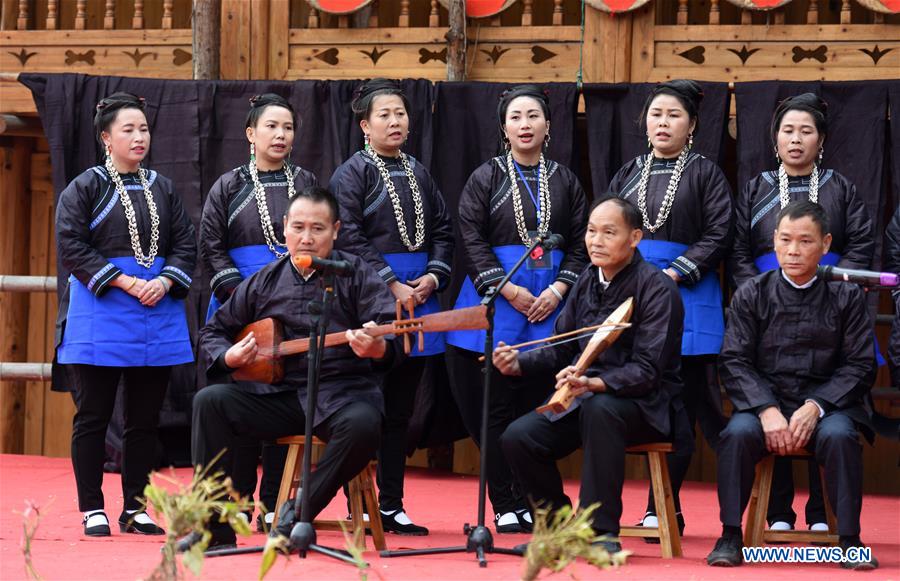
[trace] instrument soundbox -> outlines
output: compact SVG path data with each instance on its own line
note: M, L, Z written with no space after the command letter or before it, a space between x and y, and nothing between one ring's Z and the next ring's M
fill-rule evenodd
M624 327L616 325L629 322L633 311L633 297L629 297L609 315L600 328L594 333L575 365L576 369L575 377L581 377L601 353L609 347L624 332ZM539 413L549 412L560 413L568 409L574 400L575 396L568 382L558 388L548 402L535 410Z
M246 337L248 333L253 332L259 349L254 361L234 371L231 376L237 380L258 382L272 384L281 381L284 375L283 357L308 351L309 347L309 339L305 338L283 341L283 331L282 324L274 318L268 318L250 324L237 335L236 342ZM462 309L440 312L408 319L398 319L390 323L364 328L365 332L374 337L389 335L406 335L410 333L444 332L455 330L481 330L487 328L486 308L480 305ZM345 344L349 342L344 331L325 334L325 347Z

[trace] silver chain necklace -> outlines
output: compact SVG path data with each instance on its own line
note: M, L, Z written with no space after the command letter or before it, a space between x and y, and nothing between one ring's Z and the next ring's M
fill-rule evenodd
M671 211L688 156L690 148L686 145L680 153L667 186L655 223L650 224L647 206L647 189L654 156L652 151L648 154L640 176L638 194L638 206L643 218L643 227L653 234L664 225Z
M410 242L402 206L394 184L384 161L377 153L370 149L364 149L365 153L372 159L376 166L388 192L393 208L401 240L410 252L416 252L423 246L425 237L423 199L416 180L406 154L400 151L400 162L408 181L413 201L415 217L415 242Z
M513 205L513 210L519 236L524 246L530 246L532 242L526 227L521 193L518 186L517 175L511 151L507 152L506 163L510 181L510 188ZM539 215L537 230L538 236L543 237L548 234L551 215L551 204L548 179L544 157L542 152L539 161L538 170L539 174L538 193L539 207L535 209Z
M790 202L789 183L789 179L783 163L780 163L778 172L779 182L779 196L781 209L785 208ZM812 172L810 176L810 180L808 192L808 200L814 203L818 203L819 171L818 164L814 164Z
M141 247L140 235L138 231L135 211L131 200L125 188L122 179L108 154L105 161L105 167L113 182L126 216L133 254L138 264L146 268L151 268L158 252L159 227L160 221L156 205L146 177L146 169L138 168L138 174L142 187L150 218L151 229L150 234L150 243L148 252L145 256Z
M278 241L269 212L265 190L258 176L258 169L254 158L249 165L249 170L254 186L254 193L263 233L267 245L271 252L275 254L278 259L288 255L288 251L280 252L276 246L285 246L283 242ZM294 175L291 171L286 161L282 167L286 177L287 187L287 196L289 200L295 193L294 180Z

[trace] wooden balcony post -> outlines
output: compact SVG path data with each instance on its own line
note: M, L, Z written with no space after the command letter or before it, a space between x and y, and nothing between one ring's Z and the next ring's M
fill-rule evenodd
M193 0L192 9L192 44L193 78L205 80L218 80L220 76L220 54L221 0Z
M818 2L815 0L810 0L807 13L807 24L818 24Z
M447 75L448 81L465 81L466 49L466 27L465 4L464 0L451 0L449 8L449 29L446 35L448 44Z
M53 30L57 29L58 25L58 0L48 0L48 9L46 18L45 23L45 28L48 30Z
M523 11L521 19L521 26L532 26L533 22L533 0L524 0L523 5Z
M173 10L174 0L164 0L163 5L163 14L162 19L161 28L167 30L172 28L173 24Z
M710 6L709 21L709 25L716 25L720 24L720 15L719 0L711 0Z
M438 0L431 0L431 8L429 18L429 27L439 27L440 19L438 5Z
M400 5L400 12L398 22L398 27L409 27L410 19L410 11L409 13L410 4L409 0L401 0Z
M18 4L17 27L18 30L27 30L29 21L29 4L28 0L19 0Z
M104 30L110 30L115 28L115 0L106 0L105 4L104 25Z
M679 0L678 4L677 19L677 25L686 25L688 22L688 4L687 0Z
M86 26L86 8L87 0L77 0L76 6L75 29L78 30L84 30Z
M554 0L553 20L552 18L553 25L559 26L563 24L563 17L564 13L563 4L563 0Z
M144 29L143 0L134 0L134 12L132 22L132 28L136 30Z

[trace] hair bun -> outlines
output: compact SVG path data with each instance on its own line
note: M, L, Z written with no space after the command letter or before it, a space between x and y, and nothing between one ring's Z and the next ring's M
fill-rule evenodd
M670 89L676 92L692 103L697 109L704 96L701 86L695 81L688 79L675 79L658 85L657 89L665 87Z
M786 110L799 105L814 109L825 115L828 107L826 102L819 96L811 92L793 96L786 99L780 104L779 108Z

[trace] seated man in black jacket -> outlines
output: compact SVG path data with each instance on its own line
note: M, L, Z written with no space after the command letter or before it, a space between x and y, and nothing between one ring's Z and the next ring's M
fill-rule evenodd
M859 432L872 439L870 410L865 399L875 377L874 345L871 323L862 289L850 283L830 282L817 277L817 266L832 242L826 213L818 204L802 200L789 203L779 214L773 243L780 268L754 277L742 285L733 297L719 364L720 378L736 410L722 434L718 451L718 492L723 533L706 560L712 566L734 566L742 563L741 519L749 500L757 462L768 454L788 455L798 449L808 449L824 468L828 496L837 517L841 548L861 547L859 522L862 499L862 448ZM874 557L871 561L841 564L846 568L867 569L878 567Z
M235 383L211 385L199 391L193 402L192 453L194 465L206 466L223 450L230 450L239 435L266 440L303 433L306 414L314 413L314 434L328 443L310 478L310 509L313 517L326 507L337 491L373 459L379 446L384 405L381 387L382 373L403 358L403 350L392 340L370 336L360 328L369 322L386 323L394 319L394 299L374 269L359 257L332 249L340 226L337 203L331 192L312 186L296 194L289 202L283 222L288 255L271 263L244 281L200 332L200 347L211 363L207 373L211 379L252 362L260 349L252 333L237 343L235 337L246 325L271 316L283 323L285 340L308 337L310 325L309 302L322 298L323 278L317 271L298 267L291 258L299 254L349 261L355 268L352 276L336 278L327 332L347 331L348 345L331 346L322 352L319 393L315 410L306 410L308 358L305 353L284 359L284 379L276 385L274 393L260 394L243 390ZM235 543L234 533L226 523L210 522L213 537L208 547L223 548ZM231 463L226 452L216 463L210 473L222 470L227 477ZM184 550L199 539L197 533L186 537L179 548Z
M582 377L573 377L573 365L590 338L521 354L502 344L495 350L494 365L505 375L525 375L539 369L559 370L557 388L570 383L579 395L567 412L560 416L529 413L512 423L501 437L502 448L527 497L553 510L571 504L563 489L556 461L580 447L584 450L580 503L583 507L599 502L600 506L593 516L593 527L598 535L617 536L622 509L621 497L624 480L626 446L670 439L672 399L680 396L680 356L684 310L675 282L658 268L643 260L637 246L642 237L642 218L636 207L622 198L606 196L593 203L585 239L591 264L582 272L556 322L555 331L562 334L582 326L602 323L627 297L635 298L631 326L594 362ZM622 550L618 542L602 541L611 554Z

